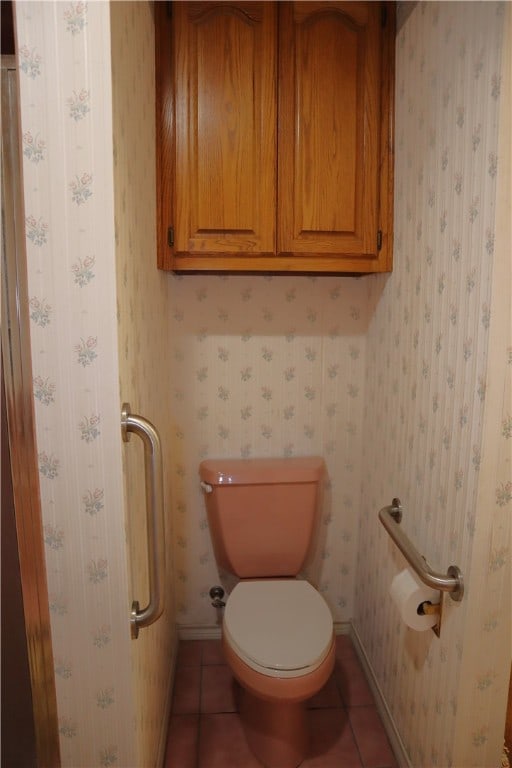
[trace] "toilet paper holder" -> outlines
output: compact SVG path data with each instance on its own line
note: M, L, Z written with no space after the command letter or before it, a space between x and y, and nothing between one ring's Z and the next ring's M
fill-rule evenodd
M441 595L441 599L438 604L434 604L429 601L425 601L418 606L418 613L422 615L437 615L437 621L431 628L434 633L437 637L440 637L441 629L441 624L443 604L443 599Z
M433 615L441 613L441 604L433 604L429 601L425 601L418 606L418 613L422 615Z
M432 570L423 556L419 554L405 533L401 530L400 525L403 515L402 505L398 498L394 498L391 505L382 508L379 512L379 519L392 539L422 582L433 589L448 593L453 601L461 602L464 592L464 582L462 573L458 567L452 564L448 569L446 575L438 573ZM443 604L442 594L439 604L432 604L427 601L422 603L418 607L418 613L433 615L438 614L437 623L431 628L439 638L440 634Z

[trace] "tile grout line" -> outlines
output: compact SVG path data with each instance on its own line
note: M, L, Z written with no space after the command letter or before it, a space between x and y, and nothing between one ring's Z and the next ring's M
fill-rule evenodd
M360 762L361 768L365 768L358 740L354 731L350 717L350 711L349 713L350 705L345 700L341 684L339 684L337 679L335 675L334 679L336 688L338 692L344 710L346 714L347 723L350 729L354 743L356 747ZM336 660L341 664L341 659Z
M360 748L359 743L354 730L352 724L348 710L347 711L347 717L348 725L352 734L353 740L355 744L359 757L361 768L366 768Z

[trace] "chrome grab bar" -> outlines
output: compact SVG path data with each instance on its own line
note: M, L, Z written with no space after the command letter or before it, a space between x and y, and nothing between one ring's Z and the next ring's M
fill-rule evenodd
M132 638L137 639L140 628L147 627L158 619L163 611L163 598L162 589L165 567L165 534L164 515L162 458L160 440L157 430L149 421L140 416L130 413L131 409L128 403L122 405L121 422L122 436L124 443L130 440L130 432L136 433L142 440L144 444L146 501L147 538L149 582L149 603L144 609L140 610L138 601L133 601L130 620Z
M464 586L463 575L457 566L452 565L448 568L447 575L440 574L432 571L425 558L419 554L407 536L399 527L402 517L402 507L399 499L395 498L390 506L383 507L379 512L379 519L388 533L421 580L427 585L434 589L448 592L454 601L461 601L464 593Z

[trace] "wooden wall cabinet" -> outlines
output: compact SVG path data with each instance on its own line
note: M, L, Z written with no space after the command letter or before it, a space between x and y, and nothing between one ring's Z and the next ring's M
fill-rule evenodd
M158 222L158 267L178 271L338 273L350 274L391 271L393 166L394 5L390 2L180 2L155 4L156 40Z

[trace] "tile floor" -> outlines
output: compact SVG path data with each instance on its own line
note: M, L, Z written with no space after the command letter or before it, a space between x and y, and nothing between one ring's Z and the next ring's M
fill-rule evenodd
M261 768L246 744L238 714L237 697L238 687L224 661L219 640L180 641L176 670L172 710L169 727L165 768ZM301 768L397 768L397 763L375 706L373 697L350 639L346 634L336 637L336 663L334 672L325 686L308 704L311 729L311 744L309 753Z

